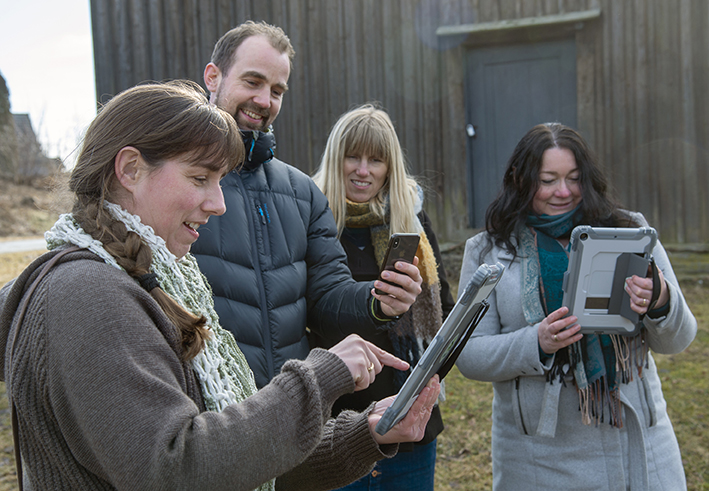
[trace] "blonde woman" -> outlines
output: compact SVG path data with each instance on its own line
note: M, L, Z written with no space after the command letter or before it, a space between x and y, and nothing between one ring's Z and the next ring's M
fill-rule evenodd
M454 304L441 259L439 247L428 216L423 209L423 191L409 173L395 129L387 113L372 104L365 104L342 115L331 130L319 169L313 178L328 199L336 220L340 240L347 254L349 267L356 281L368 281L378 278L390 233L419 233L421 238L418 253L418 266L423 277L422 292L408 312L376 333L365 331L358 333L378 346L395 354L414 366ZM422 442L401 447L398 456L378 463L374 472L345 488L349 490L371 489L394 490L433 490L437 436L444 429L439 409L435 407ZM345 409L363 409L382 396L396 394L408 373L384 369L371 386L353 397L346 395L337 400L333 411L335 415ZM317 339L316 344L328 346L339 339Z

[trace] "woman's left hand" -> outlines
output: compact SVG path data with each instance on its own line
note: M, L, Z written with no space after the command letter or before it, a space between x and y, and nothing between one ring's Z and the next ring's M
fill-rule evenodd
M385 292L385 294L377 294L374 288L371 294L380 301L382 311L386 316L395 317L407 312L418 296L421 292L422 277L418 268L418 257L414 257L413 264L402 261L395 262L396 272L385 270L382 274L382 278L394 284L386 283L380 279L375 281L375 288Z
M649 308L653 290L653 281L651 277L643 278L635 275L625 279L625 289L630 297L630 306L632 310L639 314L646 314ZM660 294L657 302L654 308L656 309L665 306L669 300L669 293L662 271L658 269L659 279L661 286Z
M376 403L368 418L369 428L374 439L379 445L406 442L416 442L422 440L433 407L440 392L440 383L437 373L429 381L410 408L405 417L395 425L384 436L376 433L375 428L387 408L393 403L396 396L391 396Z

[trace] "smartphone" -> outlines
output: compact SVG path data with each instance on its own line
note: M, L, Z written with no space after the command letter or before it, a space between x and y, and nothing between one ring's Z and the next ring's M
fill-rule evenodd
M386 270L395 271L395 262L402 261L412 263L417 251L420 238L418 234L414 233L399 233L391 235L383 263L380 270L380 281L386 281L381 278L381 272ZM376 293L382 295L387 294L379 289L375 289ZM390 281L386 283L392 284Z

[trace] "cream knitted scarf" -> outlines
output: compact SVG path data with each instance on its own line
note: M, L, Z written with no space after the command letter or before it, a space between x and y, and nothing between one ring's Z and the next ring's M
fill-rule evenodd
M220 412L231 404L243 401L257 392L252 371L231 333L221 327L214 306L211 289L192 255L188 253L179 260L168 250L163 239L155 234L151 227L141 223L140 217L131 214L115 204L104 202L105 207L115 219L125 224L128 230L138 234L151 249L152 253L151 271L157 275L161 288L189 312L207 319L206 327L212 334L205 342L205 347L191 362L200 384L205 405L208 410ZM80 227L71 214L63 214L44 236L49 250L71 244L87 249L98 255L108 264L122 270L114 258L104 248L102 243L94 239ZM257 491L271 491L275 489L275 479L260 486Z

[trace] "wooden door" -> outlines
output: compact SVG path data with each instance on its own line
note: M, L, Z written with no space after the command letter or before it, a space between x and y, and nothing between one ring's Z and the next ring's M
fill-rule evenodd
M576 128L577 118L576 79L576 53L574 39L566 40L470 49L466 56L466 109L468 140L467 164L468 200L470 226L475 228L484 227L485 211L499 190L508 159L520 138L533 126L540 123L555 121Z

